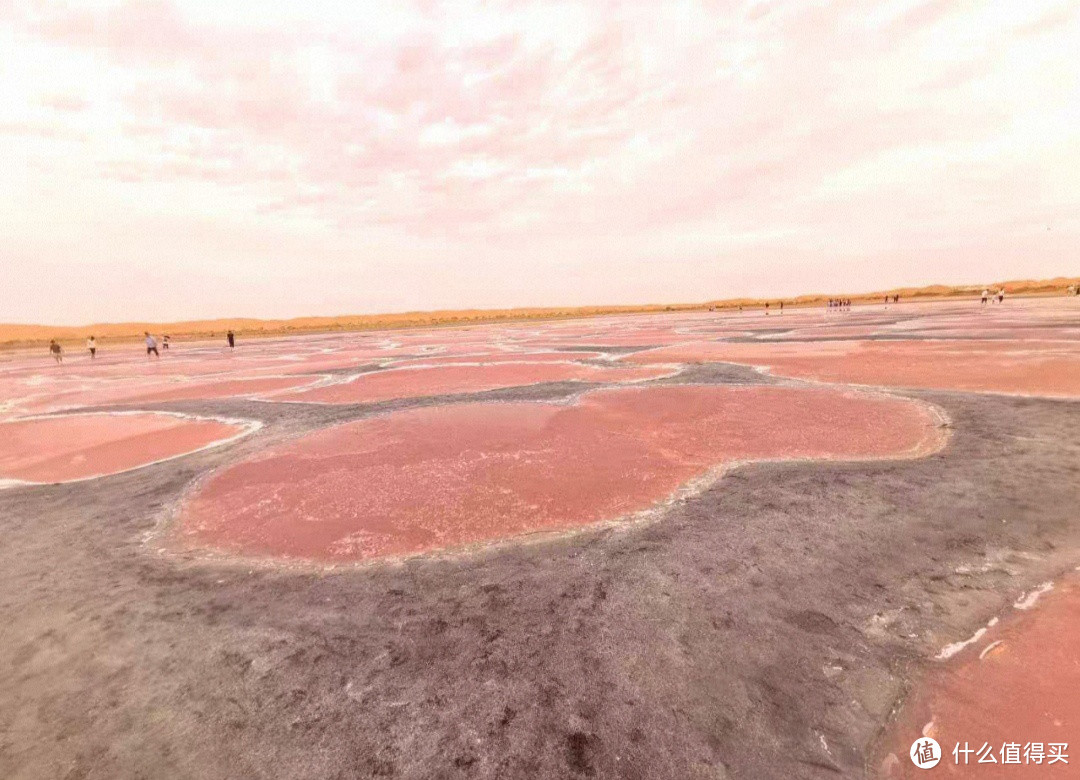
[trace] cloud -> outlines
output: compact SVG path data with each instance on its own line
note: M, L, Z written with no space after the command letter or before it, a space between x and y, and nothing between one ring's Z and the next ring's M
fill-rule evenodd
M16 141L4 154L47 180L76 181L105 200L143 209L183 203L200 219L216 208L224 220L278 220L359 247L376 237L466 266L489 250L523 258L615 252L614 262L643 263L641 250L685 256L686 235L700 237L694 255L725 257L731 246L750 247L762 257L811 246L844 255L873 254L881 234L917 252L921 241L979 241L1037 209L1066 213L1080 198L1069 177L1045 177L1034 202L999 190L983 196L996 180L1025 182L1076 158L1078 78L1072 57L1080 38L1071 6L1051 0L1015 5L898 0L871 5L851 0L809 4L769 0L651 3L579 0L355 4L267 2L258 15L206 1L131 0L63 5L20 3L2 8L0 66L15 76L0 85L0 133ZM661 273L634 268L644 299L682 297ZM952 235L942 237L942 211L952 220ZM529 273L560 273L550 265L533 266Z

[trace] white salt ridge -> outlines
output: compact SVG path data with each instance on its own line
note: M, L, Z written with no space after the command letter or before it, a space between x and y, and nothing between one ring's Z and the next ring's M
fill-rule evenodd
M1027 610L1034 606L1038 600L1043 594L1053 589L1053 582L1048 581L1043 583L1029 593L1022 594L1014 604L1014 608L1021 610Z
M979 656L980 661L984 659L984 658L989 652L1002 643L1003 640L996 640L986 646L981 652Z
M987 633L987 628L979 628L972 637L967 640L946 645L939 653L936 657L936 660L947 660L955 655L966 647L979 641Z
M959 642L948 644L935 656L935 660L946 660L952 657L968 646L978 642L986 633L988 629L998 625L999 618L995 616L989 620L986 627L980 629L969 639ZM1033 590L1029 592L1022 593L1014 603L1014 609L1025 610L1032 608L1041 596L1053 589L1053 583L1049 581L1043 583ZM979 656L981 661L987 653L1002 641L996 640L983 649ZM1080 566L1075 570L1080 571Z

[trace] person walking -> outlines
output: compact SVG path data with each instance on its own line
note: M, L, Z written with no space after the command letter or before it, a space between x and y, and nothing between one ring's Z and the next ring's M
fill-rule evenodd
M152 353L156 357L160 357L160 353L159 353L156 339L148 332L144 332L147 357L149 360Z
M97 346L95 337L92 334L87 340L86 345L90 355L91 359L95 359Z
M233 330L229 329L227 333L227 341L230 348L235 348L235 335Z
M60 344L54 339L50 340L49 350L54 359L57 364L61 364L63 359L63 350Z

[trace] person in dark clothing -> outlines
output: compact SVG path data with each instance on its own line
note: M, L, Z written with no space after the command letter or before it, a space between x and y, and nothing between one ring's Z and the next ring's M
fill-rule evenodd
M230 348L235 348L235 336L234 332L230 329L227 333L227 341Z

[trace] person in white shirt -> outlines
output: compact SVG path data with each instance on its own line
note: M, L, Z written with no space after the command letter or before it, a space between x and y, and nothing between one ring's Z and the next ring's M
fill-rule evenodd
M86 345L92 359L96 358L96 349L97 347L95 337L91 335L87 340Z
M144 332L147 356L148 360L151 354L157 357L161 357L159 353L156 340L152 335L147 332Z

